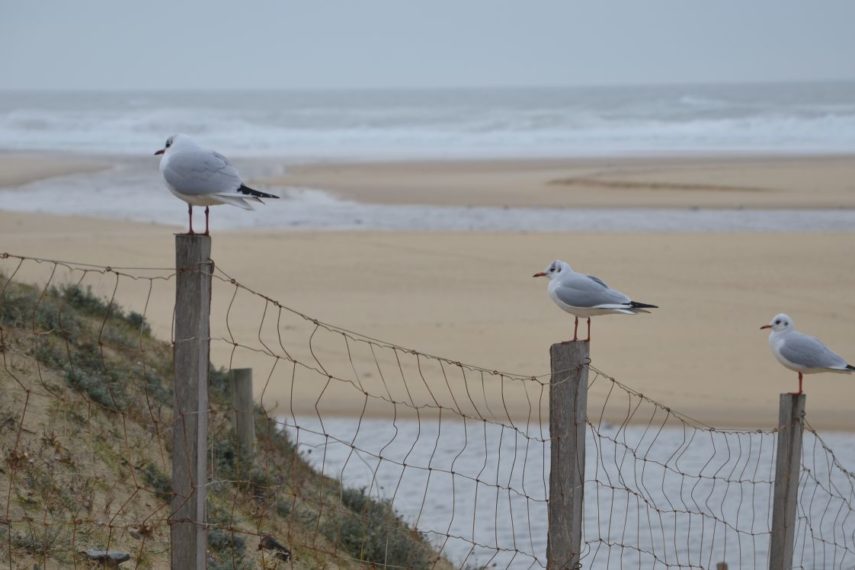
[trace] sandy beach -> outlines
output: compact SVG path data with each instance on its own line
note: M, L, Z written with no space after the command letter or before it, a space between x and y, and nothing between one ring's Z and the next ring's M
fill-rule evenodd
M51 154L43 153L0 152L0 188L7 187L13 187L44 178L77 173L92 172L109 167L109 163L104 160L58 153Z
M339 164L314 164L295 166L284 176L262 179L259 183L327 189L345 198L367 202L400 204L417 203L460 206L539 207L740 208L855 208L855 156L757 156L537 159L462 161L435 161Z
M855 359L854 235L850 233L695 233L331 232L277 231L216 232L213 247L217 266L247 286L311 316L375 338L488 368L528 375L548 373L548 345L568 338L572 320L549 301L543 281L530 278L557 256L640 300L661 306L653 315L601 317L593 322L592 363L625 384L669 406L714 426L774 426L779 393L796 389L796 376L774 362L760 327L776 312L787 311L800 329L818 336L850 360ZM660 206L819 208L855 206L855 159L848 157L804 157L797 159L691 159L648 162L638 159L573 167L545 160L521 169L520 162L416 163L342 166L320 165L296 168L285 184L328 188L356 200L443 204L538 205L644 205L648 199ZM173 234L181 228L97 219L2 212L0 216L0 250L31 256L115 266L167 268L173 266ZM855 430L850 404L855 396L855 378L821 374L807 379L809 421L816 427ZM158 336L169 339L173 296L172 281L155 286L146 312ZM234 355L227 344L214 342L213 357L217 365L269 367L269 363L245 350ZM259 307L230 312L228 322L235 337L253 339L259 328ZM333 386L323 399L333 413L354 413L360 408L346 389ZM224 284L214 301L213 335L223 334L230 289ZM267 404L287 408L290 393L283 384L257 385ZM575 176L622 182L621 187L549 183ZM313 409L317 387L296 391L292 405L302 411ZM145 301L139 290L123 285L116 298L130 308ZM30 163L14 180L56 173L56 169L40 171ZM111 280L94 276L91 284L101 293L110 294ZM527 413L528 403L507 399L512 415ZM17 159L3 155L0 171L15 171ZM44 266L32 269L32 280L45 280ZM678 184L706 185L679 190Z

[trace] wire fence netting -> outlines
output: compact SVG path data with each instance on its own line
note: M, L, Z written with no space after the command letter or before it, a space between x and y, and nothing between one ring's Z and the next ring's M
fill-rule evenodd
M207 505L210 568L362 567L411 568L546 568L550 444L549 423L549 374L510 374L431 355L325 323L253 290L217 267L213 275ZM128 556L122 567L162 568L169 560L173 406L172 329L176 272L175 268L117 268L5 255L0 260L0 443L0 554L8 567L82 568L106 556ZM777 430L724 430L704 425L638 393L589 364L582 568L714 568L719 561L740 569L768 567ZM855 568L853 447L846 434L818 434L808 425L804 441L796 531L795 566L801 568ZM252 368L255 386L256 448L248 454L236 442L228 369Z

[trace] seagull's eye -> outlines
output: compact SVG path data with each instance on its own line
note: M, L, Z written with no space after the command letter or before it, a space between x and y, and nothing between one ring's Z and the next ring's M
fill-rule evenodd
M780 325L781 323L781 321L779 320L777 320L775 321L774 322L775 325Z

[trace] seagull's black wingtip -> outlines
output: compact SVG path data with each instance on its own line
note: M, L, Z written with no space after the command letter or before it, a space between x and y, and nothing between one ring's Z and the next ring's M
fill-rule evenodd
M636 309L638 309L659 308L658 306L650 304L633 301L631 301L630 306L631 308Z
M250 188L245 185L241 184L242 185L238 188L238 192L247 195L260 198L279 198L279 196L263 192Z
M855 366L847 364L847 370L854 371L855 371Z

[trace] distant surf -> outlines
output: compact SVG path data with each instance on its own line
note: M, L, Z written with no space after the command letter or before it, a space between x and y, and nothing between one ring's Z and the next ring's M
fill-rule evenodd
M142 155L159 148L170 133L185 132L230 156L273 156L298 160L345 159L516 157L699 152L763 152L810 153L855 151L855 83L807 83L553 88L329 91L177 92L0 92L0 150L40 150Z

